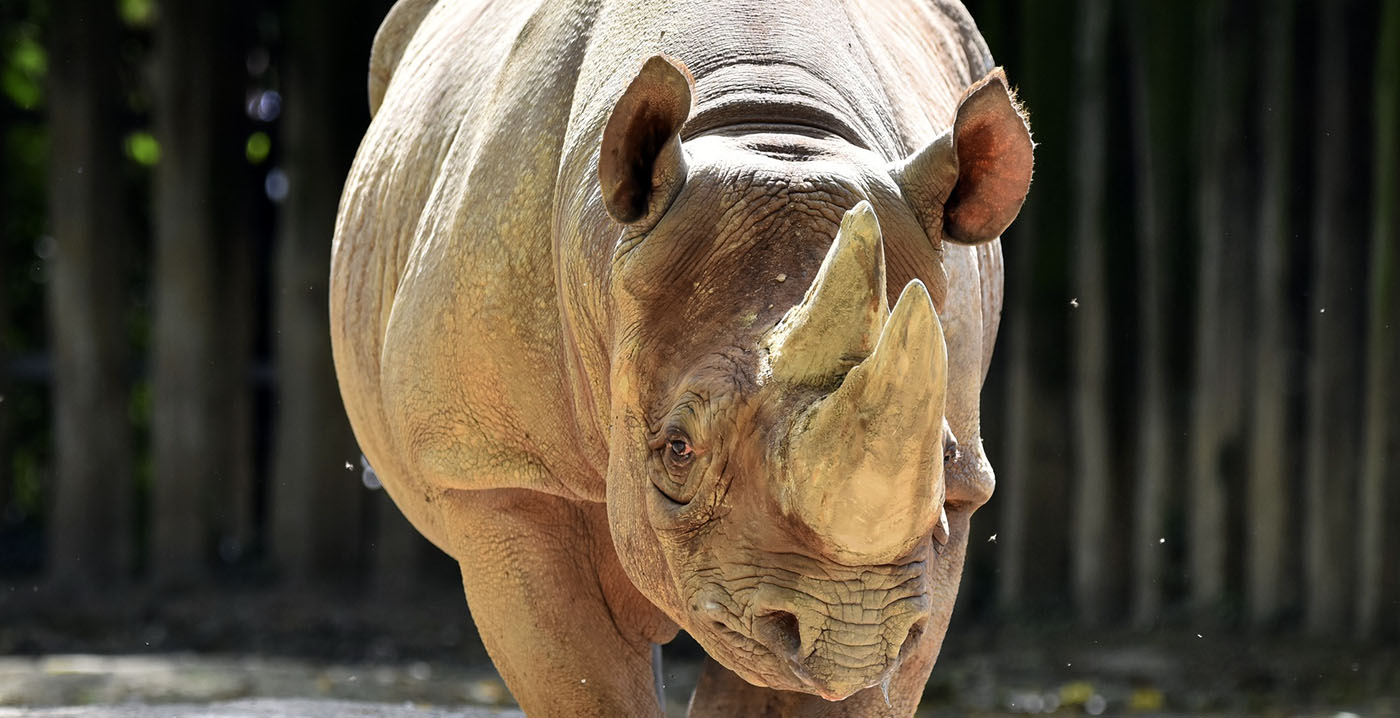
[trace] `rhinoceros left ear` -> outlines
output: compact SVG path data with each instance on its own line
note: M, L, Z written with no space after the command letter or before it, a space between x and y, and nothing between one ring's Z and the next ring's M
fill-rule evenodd
M1029 189L1033 164L1033 144L1026 120L1013 102L1003 70L998 67L968 89L961 98L952 128L911 157L891 168L893 176L930 236L936 236L941 228L942 236L959 244L979 244L998 237L1017 216Z
M691 110L693 80L684 64L663 54L649 58L616 104L603 133L599 161L599 177L604 205L611 216L619 222L631 224L650 219L653 223L669 206L684 184L686 169L679 133Z

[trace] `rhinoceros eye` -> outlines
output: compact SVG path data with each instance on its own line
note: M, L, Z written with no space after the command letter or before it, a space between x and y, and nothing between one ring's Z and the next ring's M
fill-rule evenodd
M668 450L669 463L676 468L683 468L688 465L694 456L694 449L684 438L674 438L669 441Z
M700 452L696 450L687 433L678 427L672 426L655 438L650 445L662 464L663 470L651 473L653 483L663 494L678 504L687 504L695 496L699 482L690 475L695 469L696 459Z

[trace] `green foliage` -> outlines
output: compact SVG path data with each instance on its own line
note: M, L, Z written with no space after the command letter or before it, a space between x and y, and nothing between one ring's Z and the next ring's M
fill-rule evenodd
M257 131L250 135L247 140L245 150L245 154L248 162L254 165L262 164L266 160L270 153L271 147L271 140L267 133L261 131Z
M128 134L125 140L125 151L128 157L140 165L150 167L158 163L160 158L160 148L159 143L151 133L146 131L138 131Z
M118 4L118 13L123 23L130 27L139 28L150 27L155 22L157 6L153 0L120 0Z
M44 78L47 71L47 55L38 38L38 29L30 23L22 23L15 26L5 44L3 69L0 69L0 88L8 99L18 107L28 110L37 109L42 103Z

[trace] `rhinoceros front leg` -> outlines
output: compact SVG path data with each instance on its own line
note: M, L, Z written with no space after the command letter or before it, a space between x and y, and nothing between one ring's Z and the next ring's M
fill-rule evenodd
M885 692L878 686L863 690L840 702L829 702L819 696L757 687L747 682L711 658L707 658L690 704L688 718L733 718L737 716L764 718L907 718L914 714L932 668L935 648L933 641L925 640L906 656L890 684L887 703Z
M449 493L447 514L455 556L460 563L468 606L488 652L510 690L528 716L661 716L653 675L651 646L659 625L664 632L665 619L626 582L605 529L599 534L598 521L606 518L600 508L520 489Z

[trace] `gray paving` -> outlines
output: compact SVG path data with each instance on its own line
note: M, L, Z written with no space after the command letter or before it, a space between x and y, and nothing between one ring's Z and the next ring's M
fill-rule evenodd
M160 705L132 704L96 706L34 708L0 707L0 718L188 718L524 718L519 710L475 707L444 708L440 707L421 707L408 703L397 704L331 700L295 699L250 699L202 704L172 704Z

